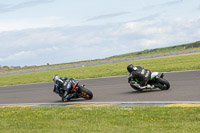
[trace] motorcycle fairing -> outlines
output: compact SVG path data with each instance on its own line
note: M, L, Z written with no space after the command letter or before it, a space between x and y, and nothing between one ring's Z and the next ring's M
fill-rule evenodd
M159 72L152 72L151 76L151 80L155 78L157 75L158 77Z
M69 82L68 81L66 85L62 87L64 89L62 90L67 90L71 88L72 86L73 85Z

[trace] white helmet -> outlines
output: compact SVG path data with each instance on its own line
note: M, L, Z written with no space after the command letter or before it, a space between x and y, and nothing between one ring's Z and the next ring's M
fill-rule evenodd
M59 81L59 76L58 75L54 75L53 77L53 81L56 82L58 79Z

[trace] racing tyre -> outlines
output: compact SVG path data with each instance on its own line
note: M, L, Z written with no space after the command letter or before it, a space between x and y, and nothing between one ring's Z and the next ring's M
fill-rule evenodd
M86 99L87 100L91 100L93 97L93 93L91 91L84 87L80 87L79 90L79 92L78 92L80 96Z
M162 90L168 90L170 88L170 84L166 79L162 78L159 78L156 80L158 88Z

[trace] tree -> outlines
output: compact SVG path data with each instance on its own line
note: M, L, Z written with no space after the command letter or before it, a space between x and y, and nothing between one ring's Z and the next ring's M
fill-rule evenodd
M7 66L3 66L3 69L9 69L9 67Z

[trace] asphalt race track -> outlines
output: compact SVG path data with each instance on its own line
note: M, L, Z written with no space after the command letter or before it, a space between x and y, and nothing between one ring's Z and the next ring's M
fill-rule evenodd
M114 77L102 78L89 79L79 80L81 84L85 84L87 88L92 91L94 96L92 100L74 99L70 102L140 102L147 101L151 102L158 101L200 101L200 70L194 70L196 71L175 72L165 73L165 77L170 83L172 87L168 90L162 91L158 89L149 91L139 92L133 90L127 82L127 76ZM33 103L62 103L60 97L53 92L53 82L51 83L46 83L30 84L24 85L2 86L0 88L0 104L10 104Z

